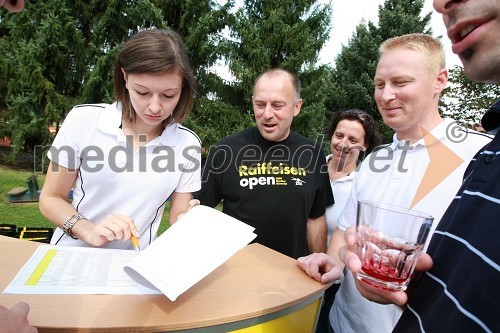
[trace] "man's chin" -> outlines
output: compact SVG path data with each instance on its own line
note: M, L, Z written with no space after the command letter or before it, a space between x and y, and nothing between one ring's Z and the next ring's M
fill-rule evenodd
M276 133L275 132L269 133L270 132L261 131L261 136L268 141L277 142L277 141L281 141L278 137Z
M276 141L275 138L276 137L272 134L267 133L265 132L261 132L262 137L267 140L270 141Z
M23 10L24 8L24 0L20 0L14 1L14 5L11 0L6 0L3 6L4 7L9 11L14 12L19 12Z
M492 83L496 84L500 79L500 71L493 69L493 70L485 66L481 66L479 62L475 61L467 60L462 60L463 65L465 74L468 79L473 81L485 83Z

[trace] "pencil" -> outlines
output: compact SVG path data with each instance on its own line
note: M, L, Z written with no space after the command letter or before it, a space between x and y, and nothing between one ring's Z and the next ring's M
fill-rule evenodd
M136 236L132 235L131 238L130 238L136 252L139 253L140 251L140 247L138 238Z

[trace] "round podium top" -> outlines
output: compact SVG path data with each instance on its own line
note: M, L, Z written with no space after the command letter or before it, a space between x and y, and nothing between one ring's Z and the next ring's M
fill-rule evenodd
M295 260L259 244L251 244L242 249L227 261L180 296L173 302L163 295L0 295L0 304L9 308L19 301L27 302L31 308L29 316L30 323L41 331L62 332L157 332L185 330L218 326L229 324L232 329L239 328L233 323L262 317L304 304L319 297L328 286L320 283L309 277L298 267ZM0 264L2 272L0 276L0 289L3 291L30 257L40 243L21 240L0 236Z

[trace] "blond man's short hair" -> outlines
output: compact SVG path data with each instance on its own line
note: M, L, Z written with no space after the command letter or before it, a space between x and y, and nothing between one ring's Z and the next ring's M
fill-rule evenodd
M425 34L413 33L391 38L384 41L379 48L379 55L380 57L389 51L402 48L416 51L424 54L427 60L430 70L436 72L446 68L445 55L442 43L432 36Z

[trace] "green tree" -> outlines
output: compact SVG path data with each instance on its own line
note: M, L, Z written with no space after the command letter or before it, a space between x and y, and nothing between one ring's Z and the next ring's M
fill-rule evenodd
M10 133L13 144L12 159L20 149L51 143L52 137L48 130L50 125L59 123L74 104L85 102L110 101L112 92L112 58L117 46L129 35L141 28L151 26L149 18L158 25L162 23L160 12L147 1L125 2L116 0L105 3L98 1L68 1L48 0L35 3L26 3L26 9L20 14L9 14L9 20L1 21L1 26L7 33L1 38L11 46L6 52L7 56L3 64L2 81L8 81L8 87L5 101L8 106L8 112L4 112L8 120L7 129Z
M458 65L449 70L449 84L443 93L444 97L444 115L454 119L458 122L467 127L472 128L474 124L479 124L482 116L486 110L500 95L500 85L496 84L488 84L472 81L467 78L462 67Z
M165 21L183 37L198 84L198 89L195 106L192 115L187 119L186 124L199 135L203 142L203 146L207 147L239 126L241 126L241 122L237 121L238 110L226 102L232 97L227 92L228 83L217 74L215 69L218 61L224 56L223 43L226 38L224 34L225 29L231 24L232 20L229 13L234 5L234 1L226 1L224 5L219 5L212 1L181 1L161 0L156 2L158 7L162 9ZM224 95L224 99L219 97Z
M301 80L303 89L301 96L304 102L301 112L293 124L294 130L313 139L323 130L325 115L325 96L331 81L326 67L317 65L319 53L329 35L329 28L331 13L330 5L320 5L318 1L246 0L235 13L230 28L229 37L224 46L225 57L230 73L235 77L233 81L217 92L216 100L224 102L224 111L231 116L223 120L228 132L238 131L252 124L251 94L255 78L265 70L278 67L293 71ZM217 117L213 116L215 110L208 110L206 126L213 128L218 128Z
M382 123L380 115L373 97L374 89L373 81L378 57L378 47L386 39L409 33L419 33L432 34L432 29L428 28L431 17L431 12L422 16L423 0L386 0L383 5L379 5L379 21L377 25L370 21L360 23L347 45L342 47L340 54L335 58L335 66L332 70L332 81L333 87L327 101L328 111L333 112L344 109L359 108L369 113L380 123L385 141L391 140L392 131Z
M50 144L53 137L48 132L49 125L60 122L75 103L113 102L113 74L114 60L122 42L137 31L149 28L171 28L179 32L186 44L199 85L196 113L203 114L202 109L218 84L223 87L221 79L209 70L220 57L219 43L223 38L222 31L227 24L227 12L232 8L232 0L221 6L210 0L191 1L143 0L121 1L46 0L35 4L27 1L24 12L16 14L6 14L0 11L0 51L3 55L0 59L0 88L7 93L0 94L1 123L0 134L8 134L14 144L12 159L20 149L38 145ZM203 119L194 120L195 127L203 131Z
M44 143L50 141L49 125L61 118L61 110L67 110L74 102L79 93L82 77L87 70L83 51L85 47L84 41L72 17L71 9L63 2L51 0L39 3L35 6L25 5L28 9L18 14L11 14L2 21L2 30L8 32L7 36L2 35L2 45L9 44L8 48L1 51L5 58L2 63L1 82L7 82L7 93L3 96L9 111L2 113L6 120L6 131L10 133L14 155L24 147Z
M149 28L166 28L167 24L163 20L162 11L154 5L151 1L145 0L124 1L120 0L98 1L94 0L90 2L86 9L83 1L76 1L72 4L74 8L73 17L78 20L80 29L85 32L86 40L86 58L88 69L82 87L81 96L84 103L106 102L113 102L113 77L114 61L122 43L130 36L141 30ZM78 8L84 11L84 15L79 15Z
M324 125L325 101L331 80L329 68L316 65L319 52L328 37L330 14L330 5L319 5L314 1L246 1L240 10L233 11L234 0L228 1L222 5L210 0L112 0L105 2L94 0L47 0L42 2L33 0L27 2L23 13L13 14L0 12L0 82L1 134L7 133L14 143L13 158L20 149L49 144L53 138L48 131L50 125L60 123L74 104L82 103L109 102L113 100L112 74L115 56L122 42L137 31L153 27L174 29L184 38L199 85L193 115L186 124L198 133L207 147L226 135L242 129L253 123L250 102L252 84L258 73L272 67L282 67L297 73L302 80L304 105L302 112L294 124L296 130L314 138ZM225 61L236 80L227 82L219 76L214 69L220 61Z

